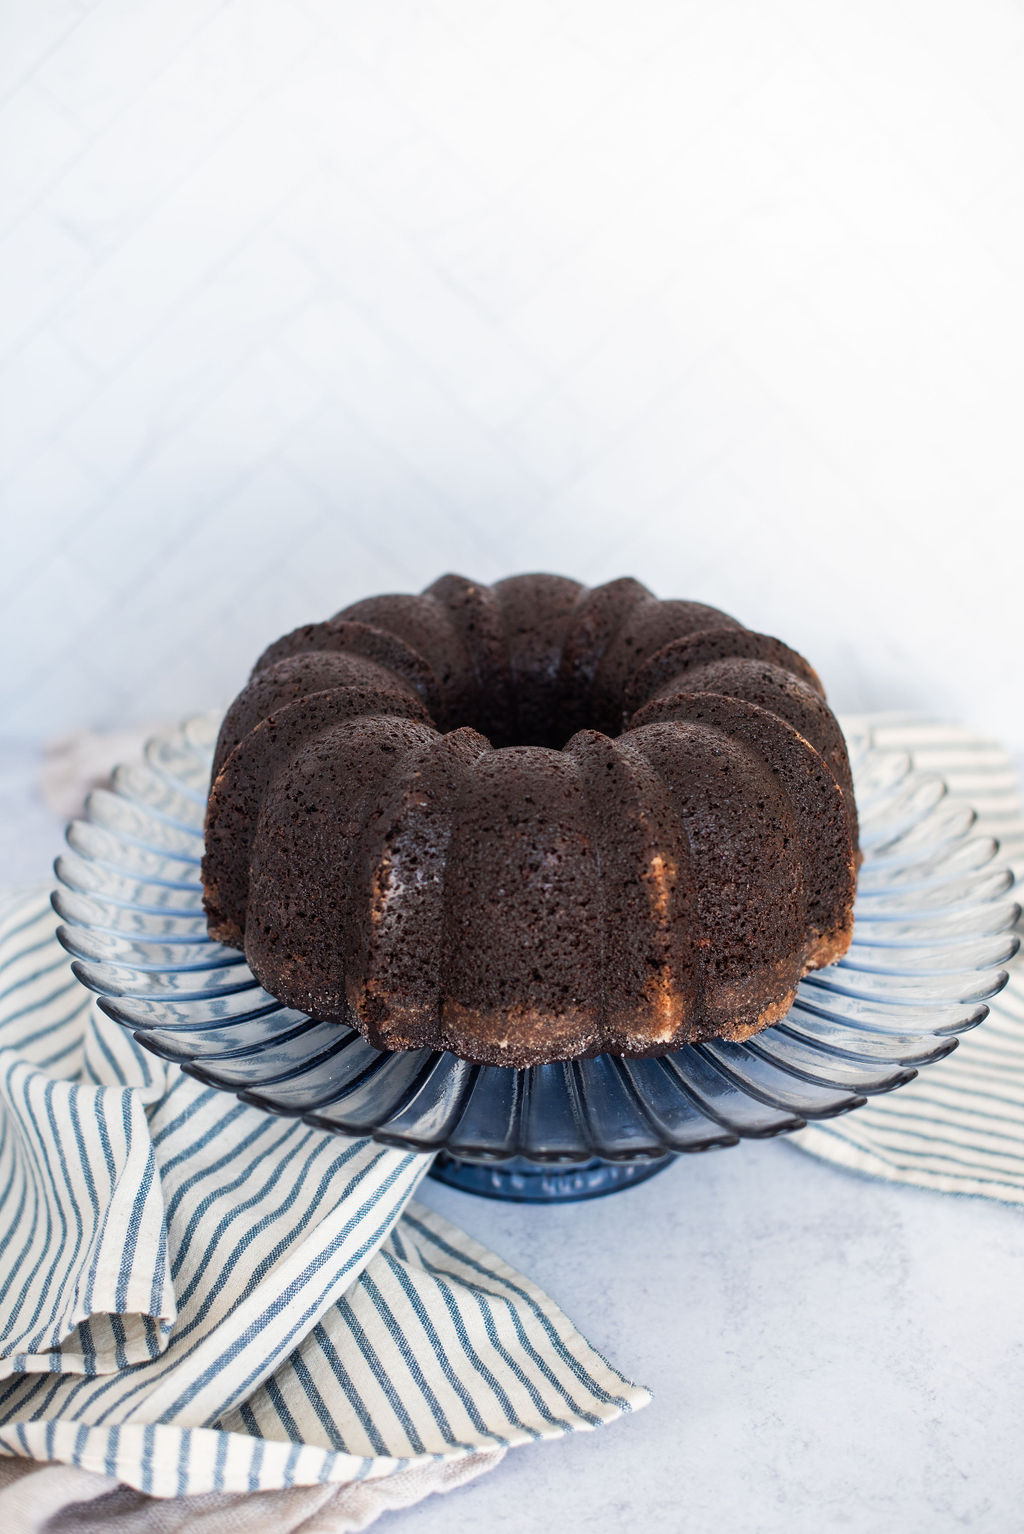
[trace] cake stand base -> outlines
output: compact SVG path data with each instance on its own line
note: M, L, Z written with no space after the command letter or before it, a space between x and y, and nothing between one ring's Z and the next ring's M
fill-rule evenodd
M572 1165L545 1164L518 1157L501 1163L479 1163L459 1160L441 1151L436 1157L429 1174L432 1178L463 1191L500 1200L541 1203L578 1201L607 1195L635 1185L655 1175L677 1159L673 1154L629 1162L609 1162L596 1159Z

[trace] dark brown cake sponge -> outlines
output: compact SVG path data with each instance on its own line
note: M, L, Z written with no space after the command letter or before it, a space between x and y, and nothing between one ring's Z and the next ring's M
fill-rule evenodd
M791 648L702 603L659 600L631 577L590 589L558 575L514 576L490 586L450 574L417 595L383 595L353 604L325 623L305 625L268 648L223 723L207 817L204 895L212 935L242 948L267 990L313 1017L351 1024L379 1048L449 1048L469 1060L515 1068L594 1054L653 1055L712 1037L744 1038L784 1016L802 973L838 958L850 941L856 858L856 814L845 744L814 669Z

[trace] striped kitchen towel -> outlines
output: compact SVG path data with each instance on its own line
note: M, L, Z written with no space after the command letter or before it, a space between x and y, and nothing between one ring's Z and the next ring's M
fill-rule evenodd
M292 1488L270 1497L279 1534L310 1510L293 1499L331 1495L331 1528L360 1529L385 1507L404 1505L491 1467L512 1444L596 1426L648 1400L595 1354L545 1295L459 1231L410 1201L426 1159L320 1134L213 1093L148 1055L97 1010L70 973L46 902L36 897L0 915L0 1453L81 1467L101 1489L123 1483L160 1496L201 1494L196 1509L228 1491L241 1509L250 1488ZM954 1055L899 1092L792 1138L800 1148L850 1169L932 1188L1024 1202L1024 979L1019 966L988 1020ZM964 731L889 715L868 720L880 744L909 750L979 808L979 829L999 836L1006 858L1024 872L1024 830L1012 770L1001 747ZM0 1515L14 1492L0 1470ZM50 1482L55 1506L70 1494Z
M158 1497L360 1482L360 1508L395 1505L384 1483L403 1477L422 1494L488 1467L510 1446L596 1427L645 1404L649 1397L600 1358L544 1293L461 1232L412 1200L430 1157L339 1137L240 1103L148 1055L102 1013L71 973L46 896L34 896L0 917L0 1453L78 1466ZM366 1496L376 1481L383 1486L378 1504Z
M945 1192L984 1196L1024 1204L1024 954L1011 961L1009 985L990 1002L990 1015L980 1027L963 1036L955 1053L895 1093L870 1099L865 1106L845 1117L812 1125L789 1138L802 1150L857 1172ZM977 814L976 833L990 835L1000 842L999 861L1013 869L1019 881L1024 881L1024 823L1016 773L1003 745L967 730L909 715L884 714L843 723L867 725L880 746L909 752L918 766L940 774L952 796L974 807Z

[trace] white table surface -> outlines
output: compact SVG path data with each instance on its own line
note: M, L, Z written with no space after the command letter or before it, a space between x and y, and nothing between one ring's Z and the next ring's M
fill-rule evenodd
M1019 1439L1024 1343L1019 1306L1024 1236L1021 1210L877 1183L835 1170L779 1142L686 1159L646 1184L603 1200L553 1209L494 1204L430 1184L426 1200L536 1280L619 1367L650 1387L656 1399L642 1413L585 1436L513 1451L493 1474L449 1497L390 1518L391 1529L426 1534L505 1530L529 1534L632 1530L732 1534L806 1534L841 1529L863 1534L929 1534L963 1527L1002 1534L1021 1529L1024 1470Z
M1018 1420L1024 1399L1024 1330L1018 1297L1024 1264L1024 1210L863 1180L805 1156L783 1141L683 1159L650 1182L609 1198L561 1207L510 1206L425 1183L422 1198L537 1282L611 1361L655 1393L649 1408L588 1435L512 1450L497 1470L461 1490L380 1519L381 1534L617 1534L617 1530L688 1534L934 1534L966 1528L992 1534L1017 1534L1024 1522L1024 1469ZM0 752L0 867L8 884L42 878L61 843L60 826L33 794L33 753L9 747Z

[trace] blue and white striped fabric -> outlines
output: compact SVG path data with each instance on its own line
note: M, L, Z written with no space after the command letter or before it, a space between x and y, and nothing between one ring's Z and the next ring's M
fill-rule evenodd
M327 1135L246 1107L157 1062L96 1010L69 970L46 899L37 896L0 915L0 1453L76 1464L160 1496L328 1483L385 1486L423 1470L493 1463L506 1446L597 1426L649 1399L600 1358L544 1294L453 1227L410 1201L427 1159ZM802 1149L853 1170L932 1188L1024 1201L1024 978L1019 965L986 1024L965 1038L956 1054L899 1092L792 1138ZM1001 747L959 730L891 717L869 720L881 744L908 749L979 809L979 829L1000 836L1007 859L1024 872L1024 833L1012 770Z
M978 1028L964 1036L954 1054L894 1094L876 1098L850 1116L809 1126L790 1139L801 1149L854 1171L945 1192L984 1196L1024 1204L1024 954L1011 963L1009 985L990 1004L990 1017ZM999 840L1002 864L1012 866L1019 882L1024 879L1024 823L1016 774L1003 746L969 731L915 717L886 714L852 722L869 725L879 745L910 752L917 765L942 775L952 796L969 804L977 811L976 830Z
M600 1425L649 1399L598 1356L546 1296L450 1224L410 1200L430 1158L328 1134L239 1103L147 1055L97 1009L70 972L46 897L37 895L0 919L0 1453L73 1463L159 1496L370 1480Z

